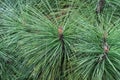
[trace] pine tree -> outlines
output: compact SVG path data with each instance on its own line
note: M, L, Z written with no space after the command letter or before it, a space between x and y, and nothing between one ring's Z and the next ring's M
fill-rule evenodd
M116 0L63 0L6 0L1 0L0 3L0 79L3 80L119 80L120 78L120 53L119 55L120 49L120 38L119 33L120 35L119 21L120 23L119 14L119 10L120 6L119 5L120 1Z

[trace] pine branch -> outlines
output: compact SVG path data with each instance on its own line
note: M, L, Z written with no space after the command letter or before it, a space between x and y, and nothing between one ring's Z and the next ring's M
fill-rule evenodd
M105 0L99 0L98 5L97 3L96 13L98 14L102 12L104 8L105 2Z

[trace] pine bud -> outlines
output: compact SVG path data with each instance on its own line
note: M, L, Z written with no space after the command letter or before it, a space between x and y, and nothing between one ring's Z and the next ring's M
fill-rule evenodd
M59 27L58 30L59 35L62 35L63 33L63 28L61 27Z
M108 53L109 49L109 47L107 43L105 43L104 46L104 52L107 53Z
M59 39L62 40L63 38L63 28L61 27L58 28Z

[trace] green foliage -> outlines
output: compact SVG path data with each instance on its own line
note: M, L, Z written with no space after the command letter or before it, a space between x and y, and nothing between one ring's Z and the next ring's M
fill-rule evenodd
M96 8L98 4L98 0L88 0L90 1L82 0L26 0L1 0L0 3L0 79L3 80L119 80L120 78L120 53L119 55L120 49L120 38L119 33L120 35L119 21L120 23L119 14L119 5L120 1L116 0L106 0L103 11L97 14L96 12ZM107 44L107 51L105 51L106 44Z

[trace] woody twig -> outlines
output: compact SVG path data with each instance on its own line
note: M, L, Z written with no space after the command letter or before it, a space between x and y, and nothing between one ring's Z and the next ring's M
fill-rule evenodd
M109 50L109 46L107 42L107 38L108 34L107 32L104 32L103 37L103 49L104 53L103 58L106 57L107 53L108 55Z
M105 0L99 0L98 4L97 5L96 12L97 14L102 12L104 8L105 2Z

